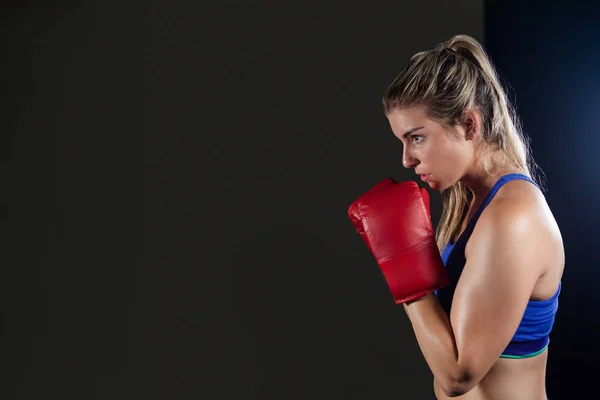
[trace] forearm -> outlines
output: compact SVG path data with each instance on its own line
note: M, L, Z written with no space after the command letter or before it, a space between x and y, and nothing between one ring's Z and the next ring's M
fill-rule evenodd
M463 391L464 378L458 368L458 355L453 331L448 317L442 308L434 294L430 294L417 300L404 305L405 309L413 327L417 341L426 361L430 368L436 380L447 394L450 394Z

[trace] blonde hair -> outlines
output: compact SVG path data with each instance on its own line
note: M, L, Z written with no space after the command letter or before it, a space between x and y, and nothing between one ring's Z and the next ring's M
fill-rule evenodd
M450 128L462 123L463 111L467 109L477 110L481 117L482 130L477 143L478 159L485 171L490 174L509 164L540 185L534 174L535 164L531 156L528 140L523 132L521 123L501 83L496 70L486 52L478 41L468 35L460 34L453 37L430 50L420 52L412 56L407 66L394 80L387 89L383 98L383 105L386 115L397 109L419 107L423 107L431 118ZM436 241L440 250L460 231L462 219L468 210L471 194L470 190L460 181L442 192L443 211L436 232Z

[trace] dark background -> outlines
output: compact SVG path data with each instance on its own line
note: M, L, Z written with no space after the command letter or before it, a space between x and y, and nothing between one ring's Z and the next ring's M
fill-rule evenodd
M512 86L524 127L530 137L534 157L545 175L546 197L562 231L566 255L566 261L559 311L551 338L547 378L549 399L585 398L584 394L575 396L574 391L580 389L588 396L594 397L600 352L596 339L600 334L599 310L600 306L600 292L596 287L599 275L598 267L600 260L597 228L600 223L598 173L600 169L600 74L600 4L596 2L572 1L551 1L541 4L512 1L490 1L485 3L485 43L499 71Z
M384 89L415 52L431 47L457 33L467 33L482 41L513 90L537 161L545 173L548 200L563 231L567 258L560 308L553 337L547 374L550 399L573 398L574 387L592 392L597 349L599 292L595 290L598 240L597 132L600 103L598 11L573 2L546 2L542 8L513 1L458 1L382 2L354 5L343 2L222 2L218 5L191 1L71 1L6 1L1 13L2 161L3 347L1 356L5 368L0 397L10 399L374 399L384 398L433 399L432 378L402 307L395 306L371 256L346 216L347 206L366 189L386 176L402 179L415 178L401 166L401 144L392 134L379 104ZM432 193L433 220L440 218L439 195Z

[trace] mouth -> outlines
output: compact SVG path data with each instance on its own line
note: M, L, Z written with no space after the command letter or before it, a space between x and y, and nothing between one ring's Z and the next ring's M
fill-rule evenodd
M429 178L430 174L420 174L420 177L422 181L427 182L429 181Z

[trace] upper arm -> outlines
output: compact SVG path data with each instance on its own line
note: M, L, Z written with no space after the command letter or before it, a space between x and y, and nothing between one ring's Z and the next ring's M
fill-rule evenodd
M517 330L534 287L542 271L538 252L540 235L536 234L540 228L535 217L535 211L527 205L502 201L488 207L480 219L470 241L467 260L454 294L450 319L456 342L458 357L458 371L459 377L475 384L481 380L497 360Z

